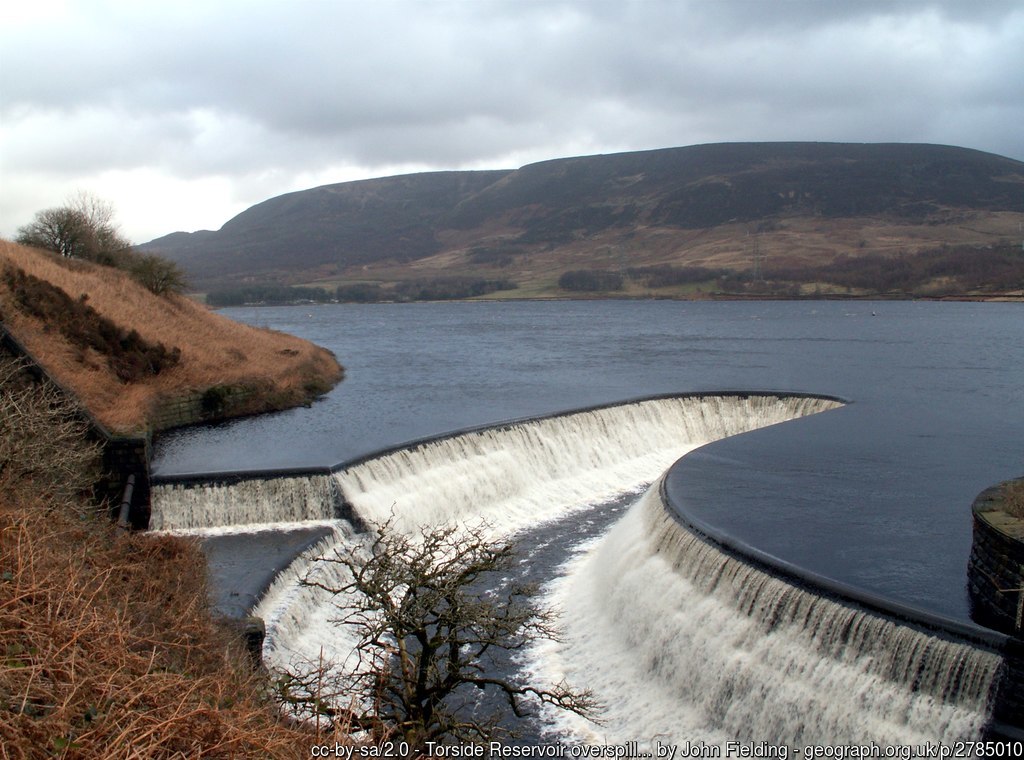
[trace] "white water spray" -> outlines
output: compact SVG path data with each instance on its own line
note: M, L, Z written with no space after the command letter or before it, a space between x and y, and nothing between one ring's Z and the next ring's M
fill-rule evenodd
M392 517L397 528L411 533L422 527L471 518L483 519L503 535L645 486L685 453L708 442L840 406L839 402L824 398L750 394L730 396L689 396L653 399L468 432L379 456L335 473L345 499L365 522L378 524Z
M344 500L356 515L370 525L392 519L395 527L415 535L420 527L483 519L496 534L506 535L645 486L683 454L709 441L841 406L839 402L824 398L750 394L730 396L690 396L649 400L459 434L378 456L335 473ZM339 550L338 541L349 542L347 535L339 534L298 558L261 601L254 613L266 620L265 660L273 667L290 671L314 665L332 672L336 679L350 664L351 633L339 630L335 597L319 588L300 585L301 579L312 573L326 585L343 586L339 565L316 560Z
M552 716L560 730L585 740L619 742L635 739L718 744L728 740L845 743L907 743L975 737L985 718L989 691L1001 658L806 592L732 558L690 534L665 513L657 488L652 490L595 548L570 566L566 577L552 585L552 598L565 610L566 645L539 648L530 668L549 681L565 676L576 686L592 688L607 706L601 729L564 715ZM484 518L497 533L508 534L646 485L686 452L711 441L839 406L839 402L819 398L753 394L692 396L649 400L465 433L377 456L328 476L256 478L208 489L157 486L153 528L180 529L333 518L342 503L367 524L393 518L396 527L414 534L419 527ZM345 579L330 576L339 566L315 561L354 539L340 521L334 535L303 555L277 579L255 610L267 622L266 662L276 668L350 667L352 637L333 623L335 598L299 582L313 572L328 585L341 586Z
M723 746L728 741L845 745L900 745L976 738L987 716L989 693L1002 658L992 653L942 638L894 620L808 592L736 559L690 532L668 513L656 483L598 543L568 565L566 574L550 585L549 602L563 611L564 641L537 646L530 668L539 678L566 678L578 688L591 688L603 705L600 727L566 713L549 716L557 731L584 741L694 743Z

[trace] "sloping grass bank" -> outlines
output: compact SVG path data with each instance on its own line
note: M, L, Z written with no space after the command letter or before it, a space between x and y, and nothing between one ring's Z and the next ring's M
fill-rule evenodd
M205 602L203 554L180 538L137 535L117 538L101 518L74 515L31 500L17 502L5 496L0 504L0 676L0 757L13 758L305 757L316 736L284 724L266 693L264 678L253 670L241 645L213 622Z
M244 391L245 403L232 409L232 413L254 413L291 407L311 401L338 383L344 371L330 352L297 337L236 323L178 294L157 297L119 270L59 256L0 240L0 321L108 430L132 434L151 429L162 407L184 396L227 389Z

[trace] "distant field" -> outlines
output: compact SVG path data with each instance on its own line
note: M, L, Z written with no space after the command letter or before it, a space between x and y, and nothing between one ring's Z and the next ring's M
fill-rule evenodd
M730 269L740 273L752 271L758 258L762 267L783 264L813 265L827 263L840 256L856 258L870 253L896 257L946 246L987 246L1018 238L1024 215L1016 212L981 212L961 215L942 224L916 224L872 218L822 219L799 217L781 221L774 230L756 232L756 225L724 225L708 230L680 230L668 235L663 229L633 231L629 236L611 232L602 240L590 239L564 244L547 251L515 256L505 268L474 264L469 251L446 252L402 267L393 264L363 265L350 274L366 279L371 278L387 282L415 276L449 275L509 277L519 283L519 297L567 297L557 289L557 278L565 271L578 268L617 269L665 264ZM673 289L655 295L691 296L695 288ZM321 282L329 287L349 280L344 272ZM511 292L491 297L517 297ZM310 278L306 284L314 285L322 283Z

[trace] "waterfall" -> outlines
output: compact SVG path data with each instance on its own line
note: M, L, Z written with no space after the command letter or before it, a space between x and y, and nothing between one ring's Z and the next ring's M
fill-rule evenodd
M334 473L347 510L367 524L393 519L397 528L415 534L420 527L483 518L495 533L505 535L647 485L684 453L713 440L842 406L835 399L775 394L723 394L657 398L465 432L390 451L339 469ZM351 666L349 632L334 622L338 615L335 595L299 582L306 577L337 588L345 583L337 565L322 561L352 542L350 531L340 531L300 557L275 582L253 612L266 620L265 660L271 667L292 672L325 668L331 681L343 684L345 670Z
M697 446L736 434L840 406L837 400L807 396L771 394L711 394L656 398L515 423L448 436L376 456L337 471L336 476L344 499L365 522L380 523L392 517L397 527L412 533L418 528L471 517L485 520L498 532L506 534L632 490L638 490L659 476L670 464Z
M350 660L355 642L349 630L332 622L336 614L335 604L340 600L323 588L307 585L303 581L317 582L328 588L341 588L349 579L339 565L325 561L359 539L349 522L338 520L333 533L305 551L276 578L254 609L253 614L264 619L267 632L264 648L264 660L280 670L295 673L308 672L326 663L334 679L339 680L354 667Z
M764 393L702 394L657 398L505 424L418 442L336 468L333 475L323 471L168 477L153 480L150 529L194 532L236 528L250 530L259 525L350 517L381 523L394 513L397 525L408 530L474 515L487 519L498 532L510 532L551 516L642 487L689 450L714 440L840 406L842 402L824 397Z
M736 558L688 530L667 512L659 488L654 485L605 536L570 561L560 578L549 585L548 601L561 611L565 636L561 643L539 645L531 655L529 669L548 680L566 678L578 688L590 688L603 704L600 727L569 714L549 715L556 727L585 741L686 743L724 746L729 741L841 745L903 745L977 738L988 715L990 692L1002 659L997 654L792 585Z
M976 738L988 716L990 693L1002 660L998 654L890 616L794 585L736 557L687 529L669 512L658 487L651 487L607 534L578 553L547 588L548 601L562 611L563 640L538 643L523 666L544 684L566 679L577 688L590 688L603 705L599 726L567 713L544 715L554 731L588 742L725 746L730 741L841 745L903 745ZM301 581L311 578L333 588L345 585L338 566L326 560L361 538L343 516L362 526L391 519L397 528L414 535L421 527L482 519L503 536L646 486L686 452L711 441L841 406L834 398L754 393L690 395L649 399L457 433L373 455L325 473L238 476L155 484L152 528L191 530L308 520L332 520L333 534L297 558L266 592L254 612L267 622L265 658L270 667L302 672L321 670L341 689L352 666L352 635L336 623L338 597Z
M253 527L261 524L297 522L315 520L334 520L338 515L338 493L333 477L325 472L288 476L260 475L204 480L193 479L175 482L154 482L152 487L150 528L156 530L192 531L241 526Z

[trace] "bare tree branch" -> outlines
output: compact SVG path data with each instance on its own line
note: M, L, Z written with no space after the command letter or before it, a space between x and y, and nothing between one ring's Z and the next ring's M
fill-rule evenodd
M356 649L361 667L350 679L359 707L347 708L346 717L354 725L388 727L403 739L412 755L420 754L429 740L484 741L495 735L495 721L476 717L470 710L474 690L496 691L519 718L528 715L530 706L543 703L589 717L596 704L589 693L575 690L563 683L546 688L518 682L511 676L496 675L485 664L493 651L517 651L539 640L557 637L553 612L532 603L535 588L513 584L496 591L494 583L515 561L515 542L505 539L489 540L485 526L470 527L449 525L428 529L416 538L399 532L390 521L376 527L367 543L350 546L318 560L335 566L337 582L324 581L325 574L308 574L304 584L330 593L338 612L336 624L351 627L358 634ZM308 710L323 710L325 704L305 705Z
M29 377L24 361L0 355L0 489L10 493L30 491L54 501L68 503L88 490L96 478L100 452L98 443L86 443L88 425L78 414L72 402L49 383L38 383Z

